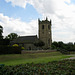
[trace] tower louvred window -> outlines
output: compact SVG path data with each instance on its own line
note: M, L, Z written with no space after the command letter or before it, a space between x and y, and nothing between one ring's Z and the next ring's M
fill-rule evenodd
M42 29L44 29L44 25L42 25Z

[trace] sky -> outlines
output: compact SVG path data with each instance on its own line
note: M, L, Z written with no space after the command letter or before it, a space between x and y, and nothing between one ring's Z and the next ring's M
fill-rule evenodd
M75 42L75 0L0 0L0 24L3 28L3 36L6 36L11 33L16 33L21 36L27 36L34 35L38 35L38 18L40 18L40 20L45 20L47 16L48 18L49 22L51 18L52 22L52 41L62 41L66 43L69 42Z

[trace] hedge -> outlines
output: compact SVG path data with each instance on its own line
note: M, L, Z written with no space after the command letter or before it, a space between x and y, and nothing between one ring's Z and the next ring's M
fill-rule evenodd
M0 54L21 54L21 47L16 47L4 45L0 45Z

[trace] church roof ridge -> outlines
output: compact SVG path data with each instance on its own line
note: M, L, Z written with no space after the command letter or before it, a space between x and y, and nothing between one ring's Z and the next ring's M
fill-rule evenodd
M27 36L19 36L22 37L37 37L37 35L29 35Z

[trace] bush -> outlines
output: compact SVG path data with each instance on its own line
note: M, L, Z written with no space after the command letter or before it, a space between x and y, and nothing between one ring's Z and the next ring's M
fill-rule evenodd
M61 61L55 61L47 63L43 63L33 64L35 63L28 64L24 64L13 66L5 66L0 69L0 75L75 75L75 63L74 65L75 61L75 60L63 60Z
M21 54L21 49L22 51L21 47L16 47L3 45L0 45L0 54Z
M13 47L18 47L18 44L14 44Z
M9 39L0 39L0 45L9 45L10 41Z
M22 47L20 48L23 50L26 48Z
M70 54L70 52L68 50L62 49L59 51L63 54Z

